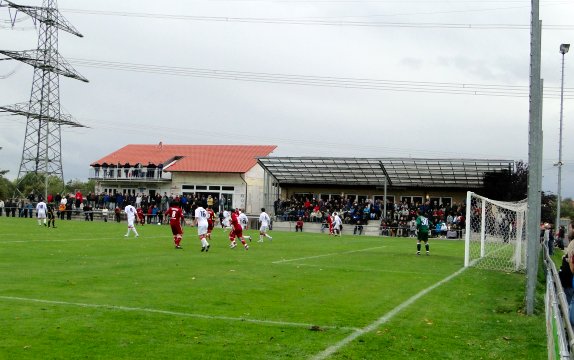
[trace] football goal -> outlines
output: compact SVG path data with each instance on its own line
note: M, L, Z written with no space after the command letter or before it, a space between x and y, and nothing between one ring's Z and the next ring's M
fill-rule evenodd
M505 202L492 200L471 192L467 192L466 215L465 252L465 265L487 269L512 272L524 272L526 268L526 221L527 201L513 202Z

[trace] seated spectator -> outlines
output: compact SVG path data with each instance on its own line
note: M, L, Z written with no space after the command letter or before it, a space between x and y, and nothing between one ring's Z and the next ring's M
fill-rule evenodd
M301 217L299 217L297 222L296 223L295 228L296 232L299 231L301 231L302 233L303 227L303 221Z
M313 222L321 222L322 220L322 215L318 208L316 208L310 215L310 221Z

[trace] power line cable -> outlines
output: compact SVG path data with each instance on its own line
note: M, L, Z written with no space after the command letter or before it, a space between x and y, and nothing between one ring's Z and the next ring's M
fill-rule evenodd
M489 84L450 83L385 80L320 76L297 75L274 73L263 73L200 68L176 67L171 67L160 65L138 64L73 58L69 60L73 65L78 66L153 74L241 81L306 86L388 91L467 95L513 97L529 97L529 86L496 85ZM546 98L558 98L560 94L560 88L554 87L547 87L544 94ZM574 89L565 89L565 99L574 99L574 94L569 93Z
M61 9L64 11L71 13L114 16L151 18L160 19L219 22L275 24L300 25L341 26L368 27L386 27L409 28L427 28L490 30L526 30L530 29L530 24L466 24L444 23L414 23L380 22L348 21L317 20L307 19L266 18L246 17L199 16L144 13L74 9ZM574 29L574 25L544 25L544 30L569 30Z

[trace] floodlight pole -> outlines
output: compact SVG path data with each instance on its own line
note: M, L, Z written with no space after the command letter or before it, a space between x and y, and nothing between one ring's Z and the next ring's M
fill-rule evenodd
M538 267L538 255L540 251L540 236L539 225L541 217L542 160L542 89L541 68L541 22L539 18L539 0L532 0L531 19L530 64L530 77L529 128L529 149L528 153L529 163L528 188L527 233L527 281L525 294L526 302L526 313L531 316L534 312L534 307Z
M559 155L558 162L556 165L558 168L558 175L557 198L557 206L556 215L555 230L558 231L560 226L561 208L561 184L562 172L561 170L563 165L562 160L562 149L563 127L563 106L564 84L564 55L569 51L570 44L560 44L560 53L562 54L561 73L561 85L560 108L559 131Z

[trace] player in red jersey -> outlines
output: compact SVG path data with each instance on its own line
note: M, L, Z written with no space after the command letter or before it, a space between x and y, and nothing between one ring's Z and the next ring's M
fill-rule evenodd
M326 221L329 227L329 235L333 235L333 219L330 213L327 212L327 216Z
M211 240L211 234L216 220L215 213L213 210L211 205L208 205L207 209L206 209L208 216L208 222L207 235L207 239Z
M179 206L179 202L172 202L169 207L165 214L169 218L170 226L174 237L175 249L182 249L180 243L182 239L183 232L181 222L184 216L182 210Z
M138 220L141 225L144 225L145 223L145 217L142 208L140 207L141 208L137 208L136 212L137 214Z
M243 236L243 230L238 218L239 212L236 208L237 211L231 212L231 227L232 229L229 235L229 239L231 243L229 248L235 248L237 244L236 245L235 237L239 238L245 249L248 250L249 248Z

